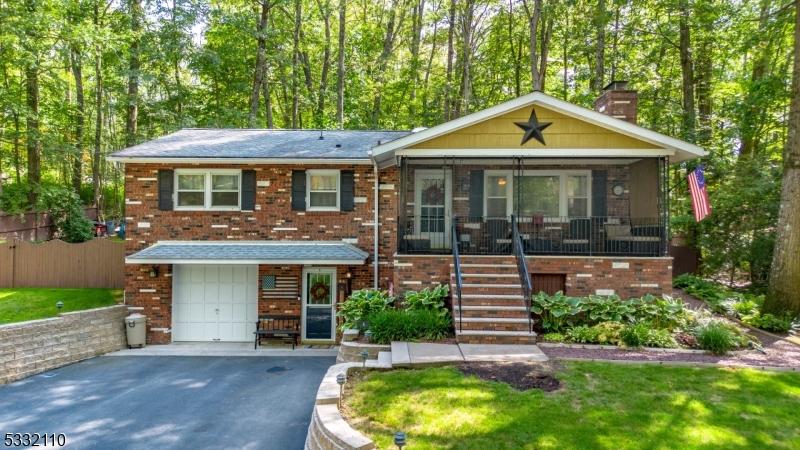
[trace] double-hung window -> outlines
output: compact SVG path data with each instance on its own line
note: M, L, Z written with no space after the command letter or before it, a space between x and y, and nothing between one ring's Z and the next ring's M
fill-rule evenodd
M338 211L340 208L340 170L308 170L306 173L307 178L306 182L307 190L306 198L308 207L307 210L314 211Z
M241 170L218 170L180 169L175 171L176 184L176 209L181 210L240 210L241 176Z
M487 216L503 214L504 210L515 211L521 217L539 216L552 217L586 217L590 215L591 192L590 188L591 172L587 170L525 170L521 176L515 176L511 184L512 172L506 170L505 175L498 171L492 171L487 174L484 191ZM513 209L509 201L509 206L504 208L503 203L513 197Z

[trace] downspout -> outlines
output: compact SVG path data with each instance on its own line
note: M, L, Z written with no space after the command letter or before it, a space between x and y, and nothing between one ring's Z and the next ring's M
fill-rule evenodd
M374 231L373 242L374 246L373 251L373 288L377 290L379 283L379 173L378 164L374 157L372 157L374 177L374 214L373 227Z

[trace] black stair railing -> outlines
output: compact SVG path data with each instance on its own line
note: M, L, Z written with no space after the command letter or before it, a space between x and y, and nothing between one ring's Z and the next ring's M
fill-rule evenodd
M523 242L518 229L516 218L512 214L511 218L512 226L512 248L516 261L526 309L529 327L529 332L533 331L533 327L531 311L532 281L525 256Z
M459 331L462 331L462 282L463 284L461 269L461 264L459 250L459 242L457 232L457 217L454 216L452 221L451 230L451 239L453 259L453 264L455 277L456 293L458 304Z

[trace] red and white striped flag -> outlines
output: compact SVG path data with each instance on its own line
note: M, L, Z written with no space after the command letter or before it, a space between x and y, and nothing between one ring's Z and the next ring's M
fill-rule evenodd
M691 195L694 214L696 221L699 222L709 215L712 210L708 195L705 181L703 173L703 168L701 164L692 172L688 176L688 182Z

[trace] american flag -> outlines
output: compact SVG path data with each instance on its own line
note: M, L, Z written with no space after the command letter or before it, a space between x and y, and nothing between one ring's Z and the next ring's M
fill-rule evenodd
M688 182L690 190L694 212L695 220L699 222L709 215L712 209L709 200L704 177L702 164L688 175Z

